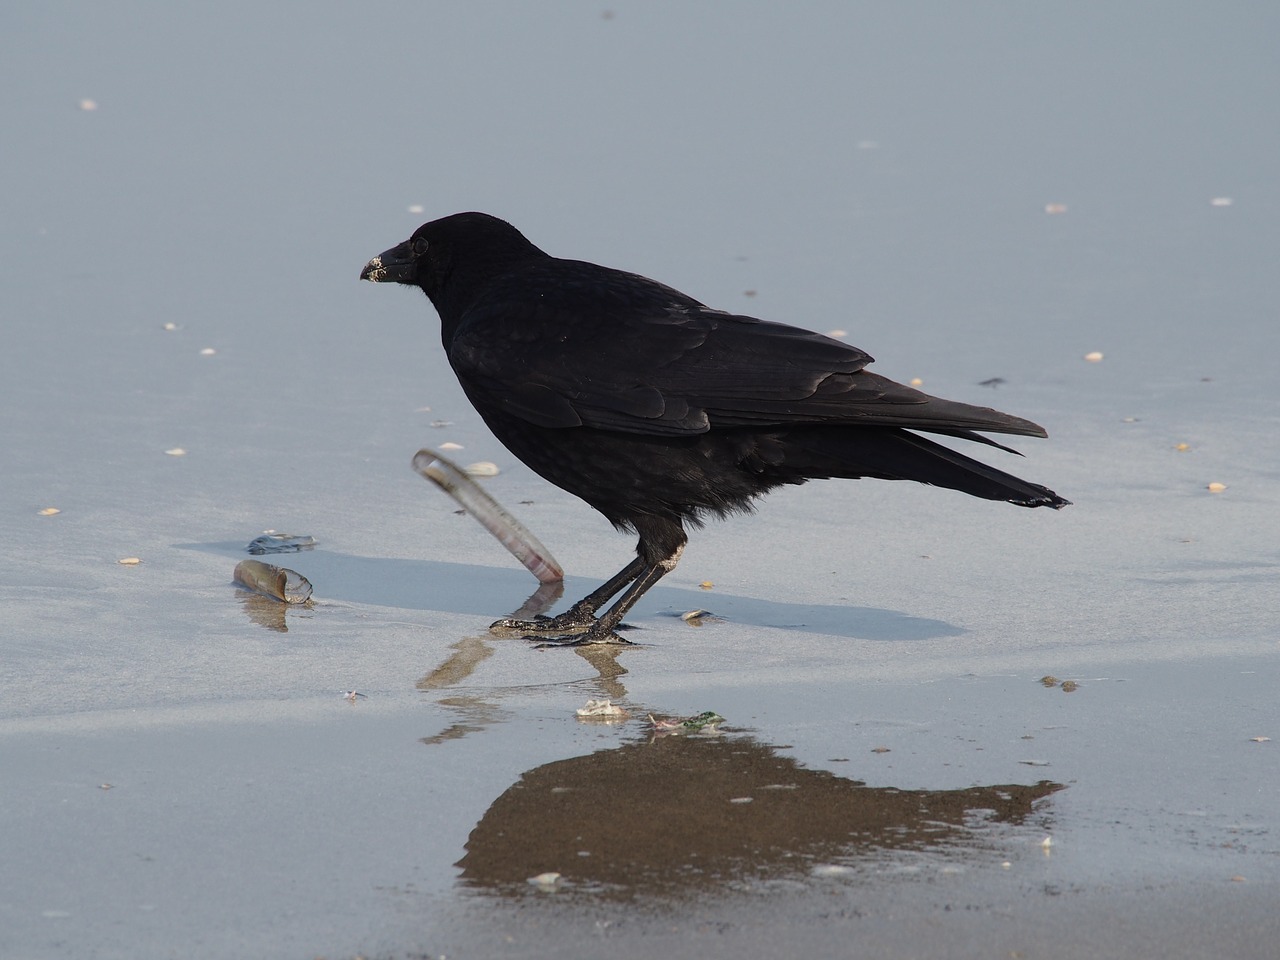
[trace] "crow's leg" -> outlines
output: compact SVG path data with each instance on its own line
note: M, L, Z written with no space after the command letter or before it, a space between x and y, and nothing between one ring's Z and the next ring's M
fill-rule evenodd
M546 646L579 646L588 644L631 643L615 631L623 618L645 592L677 565L687 539L679 522L651 519L634 523L640 535L637 560L575 607L595 601L594 611L630 578L630 585L609 610L597 618L592 615L592 621L583 633L563 637L529 638L539 640Z
M490 625L490 630L517 631L528 633L570 634L587 630L597 622L596 611L615 595L621 591L640 576L646 565L642 557L637 557L605 583L561 614L555 617L539 616L533 620L503 618Z

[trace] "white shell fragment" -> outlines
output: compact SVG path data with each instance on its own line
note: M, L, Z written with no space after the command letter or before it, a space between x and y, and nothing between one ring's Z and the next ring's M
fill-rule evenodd
M576 714L579 718L588 719L621 719L629 716L625 710L614 704L608 699L589 699L583 707L576 710Z
M1099 362L1104 358L1104 354L1099 351L1093 351L1084 355L1084 359L1089 362Z
M478 477L493 477L498 475L500 471L497 465L491 462L485 461L470 464L464 470L469 476Z
M141 559L137 557L126 557L118 560L117 563L121 565L132 566L141 564Z
M38 516L53 516L59 514L61 510L55 507L47 507L38 511Z
M91 112L98 109L98 102L89 98L85 98L80 100L78 105L80 110L87 112Z
M562 875L558 872L552 871L548 871L529 878L528 883L541 889L549 891L554 890Z
M1207 485L1207 490L1212 493L1220 493L1226 490L1228 488L1225 484L1218 482L1212 482Z
M187 452L184 448L178 447L165 450L164 453L169 456L178 457L185 456Z
M511 552L541 583L554 583L563 580L563 570L545 546L464 471L451 461L430 449L425 448L418 451L412 459L413 469L449 494Z
M216 354L216 349L209 347L205 347L200 350L200 356L212 356Z
M1233 205L1233 199L1229 197L1221 196L1213 198L1210 202L1212 206L1219 207L1225 207Z
M1065 213L1068 209L1067 205L1063 203L1047 203L1044 208L1046 213L1052 215Z
M455 451L464 449L463 446L455 442L450 441L441 444L440 447L441 450Z

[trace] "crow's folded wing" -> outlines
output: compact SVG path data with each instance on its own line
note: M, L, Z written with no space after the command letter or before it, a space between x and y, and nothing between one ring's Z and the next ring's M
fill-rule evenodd
M1044 436L1038 425L987 408L941 400L862 369L873 358L855 347L807 330L682 303L636 317L606 310L599 317L544 307L520 316L494 305L466 318L449 345L449 359L471 397L530 423L549 428L587 427L656 436L698 435L714 428L782 426L827 423L907 427L962 436L973 430Z

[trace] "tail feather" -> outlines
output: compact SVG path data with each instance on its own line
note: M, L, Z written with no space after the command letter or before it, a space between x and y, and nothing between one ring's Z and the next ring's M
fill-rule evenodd
M1008 502L1027 507L1047 506L1058 509L1071 503L1046 487L1023 480L912 432L900 429L825 429L798 431L787 437L787 453L782 470L813 478L847 478L870 477L884 479L909 480L956 490L981 498ZM967 436L957 431L956 436L991 442L980 436Z

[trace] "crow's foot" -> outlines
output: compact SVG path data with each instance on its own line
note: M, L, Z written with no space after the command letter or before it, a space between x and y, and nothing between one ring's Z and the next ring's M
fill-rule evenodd
M580 634L551 637L531 635L523 638L536 644L536 649L559 648L569 648L599 645L634 645L633 643L612 630L605 630L592 628Z

